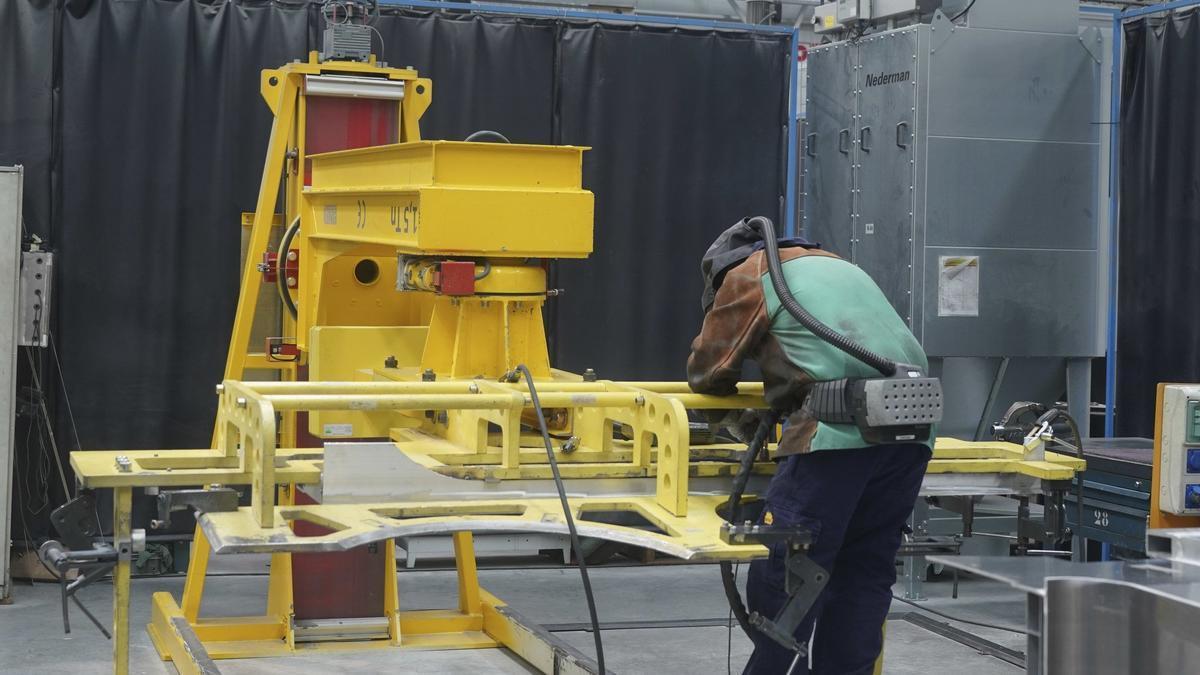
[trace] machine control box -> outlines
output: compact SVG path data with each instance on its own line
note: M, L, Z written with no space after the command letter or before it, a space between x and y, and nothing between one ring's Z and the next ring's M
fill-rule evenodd
M1200 515L1200 385L1167 385L1164 390L1159 467L1159 504L1162 511L1178 515Z

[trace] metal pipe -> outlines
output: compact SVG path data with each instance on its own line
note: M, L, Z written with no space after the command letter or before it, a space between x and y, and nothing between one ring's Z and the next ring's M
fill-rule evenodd
M263 397L278 410L354 410L367 411L380 409L387 410L446 410L450 409L479 410L520 408L524 403L524 397L515 392L511 395L487 394L397 394L363 395L331 394L322 395L304 394L270 395Z
M376 381L316 382L241 382L240 385L256 393L266 395L296 394L315 395L342 394L370 394L374 393L401 394L470 394L472 385L478 387L472 381L454 380L426 382L403 382L399 381L385 382Z
M672 382L618 382L617 384L641 389L655 393L666 394L689 394L693 393L687 382L674 381ZM762 396L764 391L763 383L759 382L744 382L737 385L738 395Z
M665 394L668 398L679 401L688 409L727 409L732 408L765 409L770 407L762 397L744 396L715 397L706 395L688 393L690 394Z
M527 407L532 403L523 393L514 391L510 394L383 394L379 395L307 394L267 395L263 398L278 410L456 410L497 410ZM606 392L586 393L550 392L541 397L544 407L636 407L644 402L643 396L635 392Z

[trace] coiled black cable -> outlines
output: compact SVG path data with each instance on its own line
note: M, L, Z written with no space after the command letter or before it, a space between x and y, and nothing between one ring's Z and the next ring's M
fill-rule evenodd
M764 241L769 275L774 289L783 307L803 326L823 341L840 350L859 361L877 370L886 377L890 377L896 373L898 366L896 362L876 353L827 326L805 309L792 295L783 274L778 245L773 222L766 217L756 216L747 220L747 224L752 226L757 225Z
M566 494L564 485L554 453L550 436L544 414L531 373L524 364L518 364L515 369L526 380L532 404L535 410L549 463L568 528L571 544L577 560L581 576L592 629L599 675L604 675L605 671L603 648L598 617L585 559L572 513ZM504 378L509 381L515 381L514 372Z

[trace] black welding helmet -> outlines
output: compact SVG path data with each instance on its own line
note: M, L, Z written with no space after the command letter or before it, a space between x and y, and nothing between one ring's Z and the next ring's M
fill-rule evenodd
M763 249L764 245L761 234L758 229L749 225L747 219L742 219L721 233L708 248L701 261L701 269L704 285L702 293L702 308L706 314L715 302L715 295L728 271L745 260L756 251ZM800 246L807 248L818 248L820 247L801 238L779 239L780 248Z

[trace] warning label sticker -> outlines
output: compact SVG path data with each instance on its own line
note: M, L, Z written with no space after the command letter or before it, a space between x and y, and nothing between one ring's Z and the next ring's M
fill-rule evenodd
M939 261L938 294L938 317L962 316L973 317L979 316L979 275L980 261L979 256L940 256Z

